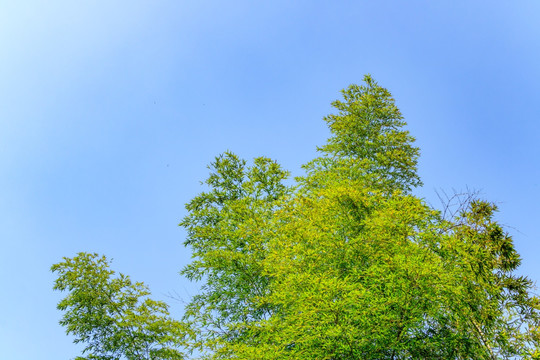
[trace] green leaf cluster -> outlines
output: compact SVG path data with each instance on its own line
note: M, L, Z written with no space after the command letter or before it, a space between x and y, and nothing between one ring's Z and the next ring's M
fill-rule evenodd
M182 271L188 278L202 282L201 292L190 303L184 319L191 329L190 344L210 359L491 359L538 358L540 308L530 280L514 273L521 262L511 238L494 219L495 205L472 196L459 199L459 206L449 212L450 204L441 210L433 208L411 191L422 183L417 173L418 150L389 91L379 86L369 75L361 86L353 85L343 91L343 99L332 103L337 112L326 117L332 136L319 150L320 156L304 165L305 175L295 179L294 185L286 186L287 174L277 163L265 158L257 158L251 166L230 152L220 155L210 166L211 174L206 183L209 189L193 199L187 206L188 214L181 223L189 235L184 244L192 249L194 260Z
M193 258L180 274L201 284L200 292L187 304L182 321L171 320L166 303L150 300L148 288L124 275L115 276L106 258L84 252L51 267L58 275L54 289L70 293L57 307L65 313L60 323L85 346L86 359L182 359L182 348L205 359L285 360L424 359L540 359L540 302L529 279L516 273L521 261L511 237L495 219L497 206L472 194L454 195L438 210L413 193L422 184L417 172L419 151L390 92L367 75L362 85L353 85L342 91L343 98L332 103L337 112L325 118L332 136L318 150L320 155L303 166L304 175L294 179L275 161L261 156L250 163L227 151L209 165L210 174L205 183L207 189L185 205L188 213L180 224L188 233L184 244L192 250Z
M202 289L187 306L184 320L191 325L192 346L202 353L220 347L222 342L242 342L246 336L251 336L236 326L270 318L274 311L271 304L261 302L269 290L270 277L264 274L263 261L266 257L269 238L274 235L267 231L281 200L290 195L291 189L283 184L288 175L276 162L264 157L255 159L252 166L247 166L247 162L229 152L217 157L210 167L211 173L206 182L210 190L202 193L186 205L189 215L180 223L187 231L188 237L184 244L191 247L195 260L180 272L190 280L203 281Z
M68 292L67 296L59 302L57 308L65 313L59 323L66 327L66 333L76 336L75 343L85 343L84 357L77 357L76 360L118 360L122 359L135 360L176 360L185 358L179 349L184 345L186 330L185 325L171 318L166 303L149 299L150 291L143 283L131 281L129 277L120 273L117 277L109 267L111 262L105 257L96 254L80 253L72 258L64 258L62 262L55 264L50 269L58 275L53 289Z

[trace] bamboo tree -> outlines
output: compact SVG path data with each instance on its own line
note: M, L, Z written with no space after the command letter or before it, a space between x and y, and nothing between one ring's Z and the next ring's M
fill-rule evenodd
M379 86L369 75L361 86L352 85L343 91L343 99L332 103L338 113L325 117L332 136L319 150L320 156L305 165L306 174L296 179L296 186L290 189L280 185L286 174L273 162L274 171L261 171L277 191L261 200L251 189L261 187L250 174L254 170L229 152L212 163L213 172L207 182L211 189L188 204L189 215L182 224L189 232L187 244L193 247L196 260L183 271L192 278L204 281L203 293L194 299L187 317L207 326L197 344L208 349L207 358L217 359L462 359L538 358L539 301L531 294L532 284L528 279L513 275L520 261L511 239L493 219L494 206L471 197L453 217L447 218L413 194L414 188L422 184L416 170L419 152L389 91Z
M118 360L122 359L133 360L179 360L185 358L181 350L185 343L186 327L181 323L170 318L167 305L163 302L149 299L150 291L144 284L139 282L133 283L128 276L121 274L115 277L115 272L109 269L111 263L106 257L95 254L81 253L72 258L67 258L51 267L52 271L58 274L54 286L55 290L68 292L67 296L58 304L58 309L65 312L59 324L66 327L66 333L75 336L75 343L85 343L84 356L75 358L82 360Z

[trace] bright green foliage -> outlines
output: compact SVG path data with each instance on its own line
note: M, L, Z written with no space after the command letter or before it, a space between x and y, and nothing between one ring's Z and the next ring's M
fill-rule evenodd
M540 358L539 345L540 304L539 299L532 295L533 284L528 278L514 274L521 261L515 249L511 238L493 218L497 207L493 204L473 198L469 200L451 221L441 220L440 225L443 242L434 250L445 262L445 271L452 273L460 285L459 290L455 297L450 299L448 306L452 309L453 318L445 317L441 323L469 336L461 342L461 346L478 347L483 355L477 357L486 359L511 358L517 356L524 358Z
M384 189L388 191L402 190L408 191L422 183L417 174L417 159L419 155L419 149L413 146L414 138L402 127L406 124L389 91L379 86L368 74L364 79L365 85L352 85L342 91L343 101L337 100L332 103L339 113L328 115L325 119L332 134L326 145L318 149L324 155L305 165L309 187L322 186L326 183L335 183L335 176L362 182L371 188Z
M268 360L443 359L540 359L540 300L533 295L533 282L515 273L521 261L510 237L495 220L496 205L471 196L454 198L441 210L434 209L412 193L421 182L416 170L419 152L390 93L367 75L362 86L352 85L343 91L343 99L332 103L338 113L325 117L332 135L319 150L320 156L304 165L305 176L296 178L295 186L284 185L289 174L270 158L256 158L251 165L228 151L214 160L206 190L187 204L188 214L180 224L188 231L185 245L193 250L193 261L182 270L184 277L202 284L201 290L187 306L183 322L171 320L165 303L151 300L146 287L110 270L107 258L83 252L52 267L58 275L54 288L70 293L57 307L65 313L60 323L86 347L82 359L182 359L181 347L206 359ZM452 200L457 200L457 208L452 207Z
M211 189L194 198L187 206L189 213L181 224L189 231L186 244L194 250L194 261L182 271L190 279L203 281L202 292L189 304L186 316L195 334L190 345L203 351L208 359L310 359L314 360L363 359L485 359L540 358L539 341L540 308L530 280L513 274L520 262L510 237L493 218L496 206L470 197L451 216L430 207L411 193L421 183L416 168L419 153L389 92L367 75L363 86L353 85L343 91L343 100L332 103L339 113L326 117L332 136L320 150L321 156L305 165L306 175L297 179L297 186L290 188L283 185L286 174L276 163L264 158L256 159L252 168L229 152L217 158L211 167L212 172L206 183Z
M257 338L264 338L265 350L257 343L238 347L241 358L280 359L379 359L400 357L414 333L423 329L425 317L437 312L437 305L431 300L437 298L438 289L433 285L440 283L446 274L438 274L438 258L422 250L421 237L415 238L415 227L424 227L432 214L421 202L410 196L388 198L363 188L340 187L318 191L314 197L300 198L280 215L287 220L280 233L270 244L272 250L264 263L274 276L271 294L267 299L280 309L279 315L249 328Z
M105 257L101 257L96 254L80 253L75 258L64 258L63 262L53 265L51 270L59 275L54 284L54 290L70 292L57 306L64 313L60 324L66 327L66 333L76 336L75 343L85 343L84 356L75 359L110 360L145 360L184 359L179 349L183 344L183 338L186 331L184 325L170 318L167 305L165 303L148 298L149 290L143 283L133 283L128 276L121 274L114 278L115 272L109 269L109 262Z
M188 230L188 238L184 244L192 248L195 261L184 268L182 274L193 280L204 280L204 284L200 292L186 308L185 320L191 324L193 337L192 346L200 351L216 351L231 342L242 342L245 335L236 325L259 321L270 317L274 311L270 305L256 301L267 294L270 279L262 273L262 261L266 256L267 250L266 243L271 235L266 230L276 208L277 203L288 194L289 190L282 182L289 175L274 162L266 158L256 158L252 166L247 166L245 161L228 152L214 160L210 167L212 172L206 183L210 189L195 198L186 206L190 214L180 223Z

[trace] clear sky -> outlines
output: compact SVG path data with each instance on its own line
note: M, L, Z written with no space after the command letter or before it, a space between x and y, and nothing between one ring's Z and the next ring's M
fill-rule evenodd
M228 149L246 158L263 155L276 159L296 175L329 135L322 118L331 111L330 102L339 97L339 90L362 79L367 72L392 92L423 152L419 165L425 186L417 193L436 204L435 190L475 189L500 205L499 219L507 225L523 258L522 272L540 281L540 217L540 6L538 1L280 1L135 0L125 1L29 1L1 0L0 5L0 270L1 281L0 358L8 360L54 360L75 358L79 349L57 324L61 314L54 307L63 295L53 292L50 265L79 251L98 252L114 258L114 268L148 284L158 299L167 299L166 294L175 292L186 301L197 289L177 274L191 256L182 245L185 234L177 225L185 213L183 205L203 189L200 185L214 156ZM183 303L171 300L172 311L179 317Z

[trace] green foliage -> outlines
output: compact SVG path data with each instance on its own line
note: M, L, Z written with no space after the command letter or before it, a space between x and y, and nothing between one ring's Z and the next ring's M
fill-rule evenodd
M288 174L274 161L263 157L254 159L252 166L229 151L217 157L210 167L207 189L185 205L188 213L180 224L188 231L185 245L192 249L194 260L180 272L203 287L187 306L182 323L170 319L166 304L148 299L149 291L142 283L132 283L126 275L113 276L106 258L84 253L51 267L59 275L54 288L70 293L57 307L65 313L61 323L77 340L86 344L87 359L180 359L182 346L206 359L268 360L439 359L540 359L540 300L533 295L534 286L528 278L515 274L521 260L511 238L494 218L497 207L472 195L451 197L441 210L430 207L412 192L421 182L417 172L418 150L389 91L381 87L368 75L361 86L352 85L343 91L343 99L332 103L337 112L325 118L332 136L319 150L319 156L305 165L305 176L296 178L293 186L286 185Z
M419 149L413 146L414 138L402 127L406 124L389 91L379 85L367 74L364 79L365 85L352 85L342 91L343 101L337 99L332 104L339 114L331 114L325 118L332 135L328 140L327 144L318 149L323 155L303 166L307 171L308 187L321 186L326 183L334 184L336 177L360 181L371 188L393 191L397 190L408 191L422 183L416 172Z
M184 359L180 351L186 331L184 325L170 318L167 304L147 298L151 291L142 283L133 283L128 276L121 274L114 278L115 272L109 269L110 261L96 254L80 253L75 258L64 258L64 261L52 266L51 270L58 274L54 286L54 290L65 291L69 293L58 305L58 309L65 312L59 324L66 327L66 332L76 337L75 342L86 344L83 353L88 355L76 359L101 360Z
M296 179L296 187L286 187L283 183L287 174L274 162L260 157L251 167L230 152L220 156L211 166L212 173L206 183L211 189L193 199L187 206L189 213L181 224L189 231L185 244L193 249L194 261L182 271L188 278L203 282L202 292L189 304L185 319L192 327L191 346L203 351L208 359L484 359L539 358L539 340L540 308L530 280L514 274L520 262L511 238L493 218L496 206L472 197L461 200L459 208L449 212L433 209L411 191L421 183L417 171L418 148L413 146L414 138L404 129L405 123L389 92L367 75L363 86L353 85L343 91L343 99L332 104L339 112L325 117L332 134L326 145L319 149L321 155L304 166L307 175Z
M233 154L228 152L216 158L210 167L211 174L206 183L210 189L193 199L186 207L189 213L180 224L187 229L188 235L185 245L191 247L196 260L184 268L182 274L192 280L205 280L201 290L186 308L185 321L191 324L192 344L198 351L217 350L223 342L241 341L246 336L236 325L259 321L270 317L274 311L270 305L258 302L258 298L265 296L268 289L269 277L263 274L262 261L266 256L267 250L266 243L272 235L266 231L276 209L276 204L291 191L283 183L288 174L274 162L266 158L256 158L252 166L247 166L245 161Z
M445 240L435 251L445 262L445 271L454 274L454 278L460 283L459 291L448 303L454 314L451 324L455 331L468 335L467 340L470 346L476 346L483 350L484 358L488 359L521 357L526 358L538 358L539 335L538 328L540 321L540 303L537 297L532 295L533 284L528 278L514 274L521 260L514 248L512 239L493 218L497 208L494 204L473 198L464 202L452 221L440 220L441 238Z

